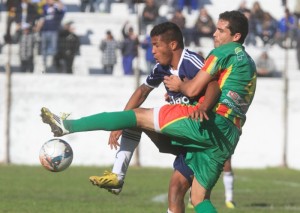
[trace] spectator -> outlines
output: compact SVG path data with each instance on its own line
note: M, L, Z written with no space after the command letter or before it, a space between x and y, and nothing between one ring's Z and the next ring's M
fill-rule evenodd
M134 74L133 69L133 61L136 56L137 58L138 52L138 48L139 42L137 34L136 35L132 26L129 26L129 23L127 22L123 25L122 32L124 39L121 45L121 50L123 59L122 60L124 61L122 61L124 73L126 75L132 75Z
M168 11L168 7L166 5L162 5L159 7L158 14L158 15L156 19L154 24L157 25L168 21L167 15ZM151 27L153 27L152 24Z
M296 37L297 29L295 17L291 14L288 8L285 9L285 14L283 18L281 18L278 24L277 39L277 41L280 47L287 48L293 48L297 45L295 45L296 41Z
M115 1L113 0L96 0L96 11L100 12L109 13L111 12L111 4ZM100 4L103 4L103 8L101 11L100 8Z
M91 13L95 12L95 10L96 0L81 0L81 3L80 8L81 12L86 12L87 10L87 8L89 8L89 12L93 12Z
M255 3L254 1L251 12L251 16L254 22L255 26L256 26L254 34L258 35L262 33L262 25L264 17L264 12L261 7L259 2L257 0Z
M299 26L300 12L300 0L295 0L295 5L294 14L296 18L296 26L300 27Z
M145 2L145 6L142 13L141 21L141 25L140 30L141 28L141 34L145 34L146 33L146 29L148 25L154 25L158 16L159 16L158 7L156 4L155 0L146 0Z
M246 0L242 0L237 10L241 12L241 13L248 12L250 10L247 6L247 1Z
M153 55L152 50L152 46L150 34L150 30L147 30L147 34L146 37L141 44L141 46L145 51L145 56L147 68L147 72L146 70L145 74L149 74L153 69L156 63L156 61ZM148 28L152 29L152 26L148 26Z
M73 73L73 69L72 69L75 56L79 51L80 42L79 37L75 34L73 25L72 27L73 21L69 21L64 24L63 23L63 28L59 31L57 45L57 52L54 59L55 65L57 69L61 72L71 74Z
M277 30L277 21L273 18L269 12L265 12L264 14L264 18L262 24L262 28L261 33L258 34L258 35L261 39L263 42L263 44L264 46L269 45L273 45L275 41L275 37Z
M193 30L188 28L186 28L186 19L184 15L181 10L176 10L174 14L170 20L170 22L172 22L176 24L179 27L182 32L184 38L185 44L185 46L189 46L192 40L193 40L193 35L192 37Z
M182 14L182 10L178 10L180 9L176 10L170 21L171 22L175 23L180 29L183 33L183 31L185 28L186 23L186 19L183 13Z
M191 14L192 10L196 10L194 11L198 10L198 0L177 0L177 9L182 11L185 8L183 7L187 7L188 13L189 14Z
M260 77L272 77L276 71L276 67L273 59L268 55L267 51L263 51L259 57L258 57L256 61L257 75Z
M6 32L4 36L4 39L5 43L12 43L13 41L11 34L11 27L14 22L15 22L16 16L17 1L11 0L7 0L6 4L7 12L6 28Z
M135 14L136 13L135 8L135 3L139 2L138 1L132 0L123 0L125 4L126 3L128 5L128 9L130 14Z
M29 28L33 28L35 27L35 23L38 18L38 15L36 7L28 0L21 0L21 2L17 5L16 10L16 40L18 41L22 33L22 26L27 24L28 23L31 27Z
M207 37L212 38L214 33L216 29L216 27L212 18L208 13L206 9L204 8L203 8L199 10L199 15L196 21L194 29L195 29L194 37L194 41L196 46L200 46L200 39L203 37Z
M58 32L60 28L62 19L63 19L65 12L65 8L63 4L60 0L54 1L56 0L47 0L46 3L43 8L43 15L41 19L39 21L37 25L37 30L42 32L41 33L41 50L43 58L44 71L47 72L48 70L47 63L47 59L48 55L53 57L56 53L57 48L57 44Z
M211 5L212 4L211 0L199 0L197 1L197 5L198 9L200 9L204 7L206 6L204 5Z
M19 54L20 58L21 70L23 72L29 72L33 73L34 69L34 49L35 41L36 43L35 37L32 31L31 25L25 22L26 23L23 23L21 27L22 33L20 37L19 44Z
M251 45L256 46L256 26L255 22L253 18L250 10L244 10L244 12L243 12L245 16L246 16L248 20L248 24L249 28L248 30L248 34L245 40L245 45Z
M31 26L31 29L35 24L36 20L38 19L38 15L37 8L28 0L21 0L20 4L17 5L16 10L16 24L20 26L21 29L22 24L27 23Z
M102 57L103 73L106 74L112 74L113 72L114 66L117 62L117 57L116 50L120 47L119 43L115 40L111 32L112 31L107 31L106 34L106 38L101 41L100 45L100 49L102 52Z

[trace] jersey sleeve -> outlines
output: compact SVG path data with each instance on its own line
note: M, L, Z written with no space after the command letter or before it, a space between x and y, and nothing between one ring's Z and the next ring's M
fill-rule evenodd
M153 70L147 77L144 83L148 86L153 88L157 88L163 82L164 78L164 76L169 75L167 72L161 65L157 64L156 64Z
M213 76L217 75L219 70L220 70L220 67L219 67L221 63L220 64L220 60L219 57L218 57L212 53L213 54L210 54L207 58L203 67L202 66L202 71L204 71L211 75L212 76Z

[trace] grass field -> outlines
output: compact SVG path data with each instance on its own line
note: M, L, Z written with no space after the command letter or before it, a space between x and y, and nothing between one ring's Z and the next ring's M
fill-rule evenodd
M39 166L32 167L26 166L2 166L0 174L0 213L54 213L58 212L65 213L139 213L165 213L167 208L167 193L169 177L172 171L171 169L151 168L130 168L122 193L118 196L113 195L103 190L91 185L87 178L91 175L102 174L105 168L87 167L78 167L72 166L64 172L58 173L51 173ZM224 206L224 191L221 179L216 186L212 195L212 201L220 213L267 213L300 212L300 171L276 168L261 170L247 170L235 169L235 175L236 179L235 184L235 200L237 204L237 209L233 210L226 209ZM186 213L195 212L187 208Z

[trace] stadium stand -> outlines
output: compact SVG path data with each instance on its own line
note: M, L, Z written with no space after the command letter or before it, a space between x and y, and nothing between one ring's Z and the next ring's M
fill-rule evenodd
M75 58L74 65L74 75L87 75L100 73L101 65L101 53L99 47L100 40L104 37L107 30L110 30L117 40L122 39L121 29L125 21L129 21L137 30L138 22L137 15L129 13L126 3L112 3L111 14L103 13L97 13L79 12L80 0L64 0L64 4L66 5L68 10L63 20L73 20L76 34L82 39L82 43L80 47L80 54ZM289 65L288 69L297 70L296 49L289 49L288 53L277 45L271 47L272 56L279 70L284 70L284 60L287 56L289 60ZM227 1L211 0L211 4L205 6L216 22L219 13L228 10L237 9L242 0L231 0L229 5ZM0 72L4 72L4 67L7 62L8 45L2 46L4 42L3 38L6 26L6 12L2 10L0 18L0 43L2 48L0 48ZM273 1L267 0L265 1L260 1L262 8L268 11L277 19L283 16L284 10L280 0ZM206 56L213 47L213 43L211 39L205 38L201 41L202 47L189 46L190 49L203 52ZM12 50L11 65L13 71L17 71L19 65L18 48L18 44L11 44ZM262 50L262 44L258 42L258 47L248 46L247 51L255 58L259 55ZM184 9L184 13L187 19L187 26L193 26L198 13L197 11L190 14ZM119 76L123 75L121 63L121 56L119 54L117 66L116 64L114 75ZM146 66L144 59L144 50L140 49L140 55L138 63L141 70L144 70ZM42 64L40 54L35 59L35 68L34 73L40 73ZM295 0L289 0L287 6L293 10ZM137 12L139 13L143 10L144 4L139 4ZM247 3L250 8L255 0L248 0ZM141 35L141 40L145 35ZM272 8L269 7L272 3Z

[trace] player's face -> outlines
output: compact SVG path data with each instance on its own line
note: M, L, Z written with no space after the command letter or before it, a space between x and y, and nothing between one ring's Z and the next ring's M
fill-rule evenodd
M172 60L172 50L170 44L169 44L162 40L161 36L154 36L151 38L152 48L152 53L157 63L159 63L162 65L170 65Z
M229 43L229 42L238 41L239 37L240 39L240 34L238 33L231 35L231 33L228 27L229 26L229 22L225 20L220 19L217 23L217 28L214 34L213 33L214 39L214 47L216 48L222 45Z

